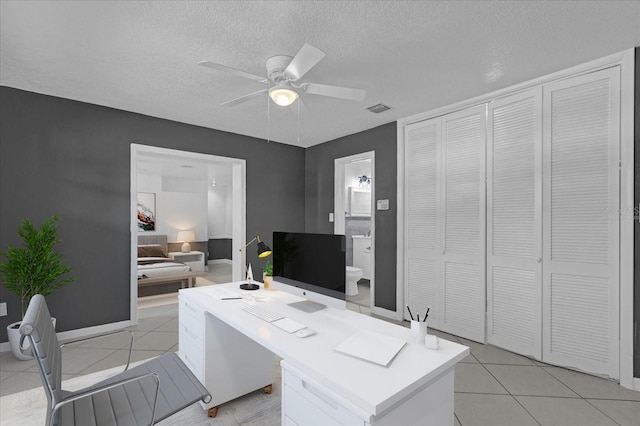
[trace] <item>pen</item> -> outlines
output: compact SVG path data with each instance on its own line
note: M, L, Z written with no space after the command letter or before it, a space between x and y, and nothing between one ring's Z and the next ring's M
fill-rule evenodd
M242 297L229 297L225 298L221 298L220 300L235 300L242 299Z
M411 320L414 320L413 316L408 305L406 305L406 306L411 318Z
M417 322L420 322L419 318L419 314L417 314Z
M426 318L427 319L430 308L430 306L428 306L426 313L424 317L424 318L423 322L426 322Z

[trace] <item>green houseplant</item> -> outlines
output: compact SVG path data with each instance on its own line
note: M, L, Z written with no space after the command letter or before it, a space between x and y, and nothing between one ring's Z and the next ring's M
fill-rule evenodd
M264 287L265 289L269 289L272 287L273 283L273 278L272 280L273 272L273 266L271 262L272 261L267 260L263 267L263 279Z
M58 288L73 281L71 277L62 277L73 270L63 262L62 255L54 250L55 246L60 240L57 234L57 226L58 216L54 216L44 222L38 230L29 219L23 220L18 228L18 234L22 238L24 247L15 247L8 245L7 251L0 251L0 261L0 273L3 285L17 295L21 300L21 317L23 317L27 306L32 296L36 294L48 295ZM30 355L26 355L19 349L19 338L18 329L21 322L16 322L7 327L10 343L14 356L19 359L30 359Z

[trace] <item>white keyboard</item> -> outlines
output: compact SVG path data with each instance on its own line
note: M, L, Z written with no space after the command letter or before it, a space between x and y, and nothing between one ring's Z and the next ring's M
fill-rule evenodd
M284 318L284 316L278 313L265 308L261 307L257 305L249 305L242 307L242 311L243 310L267 322L271 323L277 320Z

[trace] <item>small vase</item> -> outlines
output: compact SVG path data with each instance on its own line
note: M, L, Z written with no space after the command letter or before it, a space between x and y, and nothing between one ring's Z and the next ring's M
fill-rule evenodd
M270 276L263 275L263 277L264 289L268 290L273 289L273 278L274 277Z

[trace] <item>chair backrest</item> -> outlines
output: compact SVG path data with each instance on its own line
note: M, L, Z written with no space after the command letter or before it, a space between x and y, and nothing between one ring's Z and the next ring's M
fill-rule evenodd
M51 413L51 407L62 399L61 381L61 350L47 305L43 296L38 294L32 297L23 320L19 329L21 335L31 343L31 349L40 371L43 384L48 400L48 408L47 413Z

